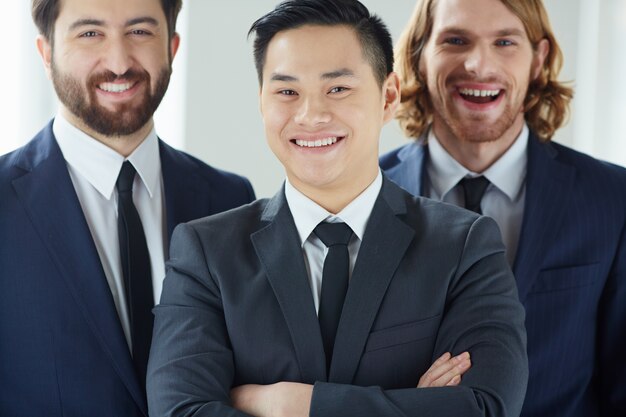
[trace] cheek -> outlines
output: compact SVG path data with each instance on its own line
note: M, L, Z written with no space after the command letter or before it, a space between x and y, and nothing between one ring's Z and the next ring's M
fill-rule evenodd
M518 95L525 95L529 85L531 78L531 70L525 71L519 70L510 76L514 88L518 91ZM520 66L519 68L525 68Z
M282 131L288 122L289 118L288 113L285 109L281 109L280 107L270 106L264 106L262 112L262 118L264 125L266 134L268 138L276 136L280 136L281 131Z
M143 56L139 55L137 59L138 66L141 66L146 71L152 75L152 78L154 78L165 68L170 68L170 62L169 58L167 54L158 54L144 54Z

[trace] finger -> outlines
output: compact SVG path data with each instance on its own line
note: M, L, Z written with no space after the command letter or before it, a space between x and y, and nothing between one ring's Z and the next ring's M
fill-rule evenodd
M434 379L439 378L440 374L444 373L447 369L441 370L441 368L446 366L446 364L451 360L451 354L448 352L446 352L438 358L422 376L419 381L418 387L425 386L429 383Z
M455 376L461 374L469 367L464 361L469 360L470 356L468 352L463 352L462 354L439 363L435 362L427 372L423 375L418 384L418 388L438 386L436 387L445 386Z
M469 358L469 352L465 352L453 358L445 354L440 357L419 380L418 387L439 386L444 386L448 381L449 383L450 376L444 377L452 373L453 376L460 372L454 372L455 367L464 360ZM432 384L437 381L437 386ZM441 379L442 377L447 379Z
M460 377L471 368L471 360L469 356L465 356L453 358L450 362L456 362L455 366L450 369L439 377L431 382L431 386L438 386L436 387L446 386L452 384L456 384L452 381L456 381L457 385L460 381ZM459 377L457 382L457 377Z
M446 386L456 386L460 383L461 379L461 376L459 375L457 375L451 379L450 382L447 383Z
M438 364L435 362L430 368L428 372L430 381L434 381L440 378L454 369L457 365L461 363L465 360L469 359L469 352L464 352L454 357L450 357L449 359Z
M440 356L431 366L432 369L432 366L444 363L450 359L451 358L451 354L450 352L446 352Z

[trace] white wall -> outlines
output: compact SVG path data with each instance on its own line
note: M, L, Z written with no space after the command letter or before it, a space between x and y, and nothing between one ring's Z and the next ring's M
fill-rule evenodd
M277 191L285 176L282 167L266 145L262 122L258 107L258 84L252 56L252 39L248 40L246 34L252 23L276 5L277 0L212 0L208 1L187 1L184 7L189 8L189 31L186 41L189 47L187 112L186 119L186 149L213 165L239 173L250 178L259 197L271 196ZM372 11L380 15L388 25L395 40L400 33L413 7L412 1L364 0L364 4ZM405 139L396 123L391 121L385 128L381 142L381 150L390 150L404 143Z
M252 57L252 42L246 39L247 30L254 20L273 8L279 0L183 0L184 6L178 24L182 37L181 49L174 63L174 72L169 90L156 116L157 132L167 141L218 167L243 174L250 178L259 196L270 196L279 188L284 176L282 168L266 146L258 105L258 85ZM626 83L622 80L626 70L626 55L623 42L626 37L626 0L544 0L566 60L560 79L573 81L576 92L573 108L572 122L557 132L555 139L602 159L626 166ZM20 146L36 133L55 113L56 101L35 49L36 31L30 17L30 0L8 3L4 13L0 15L0 34L6 41L3 46L3 56L8 57L0 67L0 76L4 81L3 96L0 100L0 123L3 127L3 136L0 140L0 154ZM410 15L414 4L413 0L363 0L365 5L384 19L396 40ZM407 142L393 120L384 130L381 142L381 153Z
M258 109L258 85L252 57L252 41L246 40L246 34L252 22L275 6L277 0L210 0L184 3L190 15L187 37L183 41L188 42L189 52L185 149L214 165L240 173L250 178L259 196L271 196L278 188L284 177L283 169L266 146L261 119ZM624 119L626 83L611 83L605 74L608 70L605 65L599 65L594 55L603 51L615 51L624 34L610 34L599 25L611 17L612 10L619 3L626 4L623 0L546 0L545 3L565 58L561 79L570 81L578 89L571 120L576 120L557 132L555 140L618 163L626 164L626 147L619 138L607 136L610 127ZM410 0L362 0L371 11L380 15L390 28L395 41L409 18L415 3ZM381 141L381 153L407 143L396 122L391 122L384 129ZM626 73L626 66L607 56L605 62L615 62L612 71ZM607 91L611 91L614 98L609 112L604 98ZM601 81L612 84L599 95L596 84ZM613 38L614 48L605 45ZM622 25L614 31L624 30L626 25ZM606 14L601 16L600 9Z

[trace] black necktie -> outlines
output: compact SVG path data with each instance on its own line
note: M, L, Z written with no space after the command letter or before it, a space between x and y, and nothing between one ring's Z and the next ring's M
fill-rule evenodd
M118 232L126 299L131 330L133 362L141 384L145 389L145 379L153 325L153 317L151 311L154 303L150 259L142 224L132 198L133 183L136 172L132 164L127 160L122 166L116 185L118 192Z
M336 333L348 285L349 269L349 255L347 246L353 233L350 227L343 223L326 223L322 222L314 229L315 233L328 249L323 268L321 295L319 305L318 318L326 356L328 370L330 366Z
M463 187L465 202L465 208L466 208L482 215L481 204L482 198L489 184L489 180L483 176L479 176L474 178L464 178L458 183Z

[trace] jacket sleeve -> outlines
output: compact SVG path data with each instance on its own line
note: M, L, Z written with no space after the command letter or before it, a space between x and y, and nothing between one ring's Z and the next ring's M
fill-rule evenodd
M498 229L494 221L486 217L480 217L473 224L467 234L463 252L449 289L445 313L437 338L434 358L447 351L460 352L467 350L471 353L472 367L463 377L460 386L439 388L384 390L379 387L366 387L318 382L314 387L310 415L314 417L336 417L349 415L370 416L491 416L518 416L522 407L528 376L528 369L523 307L518 300L516 284L505 257Z
M626 358L626 350L626 225L623 225L620 238L610 271L603 292L600 302L598 322L598 374L600 389L598 390L600 409L600 415L606 417L616 417L626 415Z
M248 415L230 407L230 391L234 376L234 365L218 288L211 276L206 261L202 245L195 230L187 224L181 224L175 230L172 238L171 253L160 303L154 310L155 317L153 338L147 377L147 390L149 413L150 417L167 416L223 416L242 417Z

